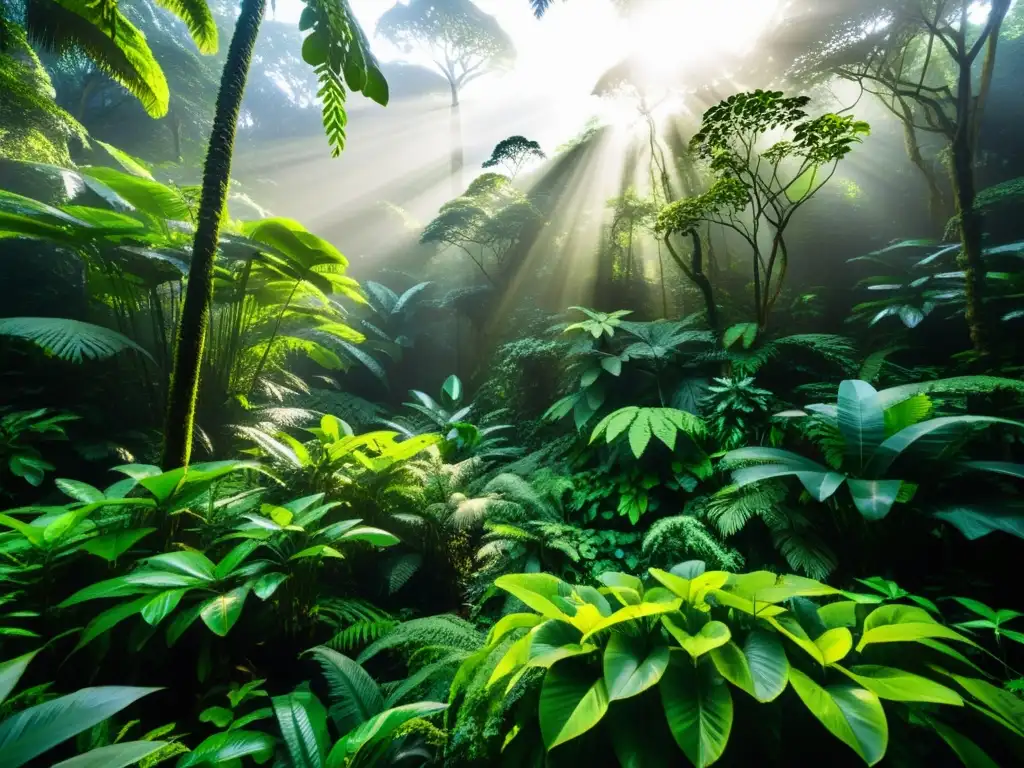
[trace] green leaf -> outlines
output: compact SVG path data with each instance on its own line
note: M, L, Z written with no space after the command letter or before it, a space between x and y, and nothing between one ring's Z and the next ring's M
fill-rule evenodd
M631 622L644 617L653 616L677 611L681 605L679 599L663 602L644 602L637 605L628 605L618 610L594 624L582 637L581 643L587 642L590 638L599 633L624 622Z
M982 680L954 674L939 668L935 668L953 679L974 698L981 702L993 713L998 716L997 720L1020 735L1024 736L1024 703L1012 693Z
M777 635L760 630L749 632L743 650L733 641L711 651L711 659L721 675L762 703L772 701L784 691L788 682L789 662L784 649Z
M727 643L731 638L731 633L727 625L719 621L711 621L705 624L696 635L691 635L673 622L668 616L661 618L664 626L690 656L695 659Z
M449 399L453 404L457 404L461 401L463 394L463 388L462 383L458 376L453 374L448 377L442 386L442 391Z
M276 572L261 575L253 585L253 592L260 600L266 600L270 598L281 584L288 578L287 574Z
M798 670L790 669L790 684L808 709L831 733L850 747L870 766L880 762L885 754L888 742L888 726L884 711L878 697L870 691L849 684L841 684L822 687Z
M388 547L400 543L400 539L392 533L376 528L365 526L361 526L352 529L340 537L339 541L364 541L379 547Z
M608 419L606 430L606 442L611 443L621 435L629 426L633 421L639 409L634 407L625 409L613 413Z
M963 700L956 692L949 688L924 677L895 668L877 665L860 665L852 667L848 670L836 664L837 669L863 687L885 700L911 702L924 702L957 706L963 706Z
M837 663L847 656L853 647L853 638L849 629L845 627L838 627L826 631L814 641L821 653L822 664L826 666Z
M374 716L347 734L337 742L328 756L325 768L338 768L350 764L347 760L355 762L355 758L363 748L371 748L375 745L387 741L392 734L409 720L428 717L447 708L447 704L426 701L404 705L386 710Z
M249 590L246 585L232 590L225 594L219 595L210 599L203 604L199 615L210 630L221 637L226 636L237 621L241 614L245 599Z
M321 702L310 691L297 691L285 696L277 696L272 699L273 708L281 730L282 737L291 759L291 768L322 768L326 754L329 736L327 728L327 714Z
M201 712L198 718L200 722L206 722L211 723L220 729L226 728L234 719L234 713L228 708L218 706L214 706L206 709Z
M138 210L160 220L185 221L190 219L191 211L187 202L178 190L155 181L119 171L112 168L97 166L85 166L82 171L87 181L92 178L111 189Z
M650 412L645 409L640 409L637 414L629 429L628 437L631 450L637 459L641 458L652 436L652 431L650 423Z
M55 764L51 768L123 768L134 765L139 761L168 745L171 742L155 741L134 741L119 743L91 750L86 753Z
M847 484L855 506L865 519L873 521L882 519L887 515L896 501L903 482L899 480L865 480L849 478Z
M928 723L936 732L951 748L966 768L999 768L998 764L994 761L979 747L971 740L949 726L937 720L929 718Z
M162 554L147 558L143 561L151 568L170 573L181 574L205 581L215 581L215 565L201 552L187 550Z
M151 626L156 626L176 608L182 598L189 590L186 587L163 592L150 599L141 609L142 618Z
M728 744L733 720L733 704L729 687L723 683L713 664L705 659L695 664L682 654L674 653L668 668L659 685L664 712L675 741L695 768L704 768L720 758Z
M494 646L511 631L518 628L531 628L538 625L543 621L543 617L534 613L514 613L502 617L490 630L487 638L486 645L490 647Z
M545 676L542 686L539 704L539 717L541 732L546 749L550 750L583 734L598 724L607 711L609 702L608 693L603 679L594 680L586 671L564 664L553 666Z
M147 351L124 335L104 327L80 321L62 318L17 317L0 319L0 337L6 336L23 338L62 360L78 363L88 359L105 359L129 348L152 360Z
M10 660L0 663L0 705L4 702L9 694L21 677L28 665L39 651L36 650Z
M547 619L564 619L565 615L553 599L569 592L568 586L560 579L550 574L540 573L514 574L502 576L495 580L495 586L508 592Z
M997 615L995 611L983 603L979 601L968 598L957 597L953 597L954 600L969 610L994 623L998 623Z
M885 438L885 425L884 414L877 391L867 382L856 380L846 380L840 383L838 396L837 411L838 426L843 437L846 456L858 470L863 470L874 452Z
M384 699L376 682L358 663L344 655L324 646L317 646L308 651L319 663L328 682L331 700L333 704L331 711L332 716L342 731L350 730L380 714L384 708Z
M108 631L122 621L138 613L151 600L148 595L133 601L117 605L99 614L88 623L80 638L74 650L79 650L96 638Z
M113 562L144 537L157 530L156 528L138 528L111 532L89 540L81 548L87 552L102 558L109 562Z
M560 620L548 620L532 629L529 634L530 641L526 656L526 664L530 666L550 668L555 662L565 658L586 654L596 650L596 646L580 644L582 632L572 625Z
M77 501L88 503L101 501L105 499L103 492L91 485L80 481L63 478L59 478L55 480L55 485L66 495Z
M670 653L668 647L659 643L651 645L646 638L636 637L620 633L613 633L604 650L603 663L604 678L609 700L614 701L637 695L657 684L663 675L668 665Z
M175 768L190 768L196 766L209 765L213 766L230 764L230 761L237 761L244 757L251 757L257 762L264 762L273 755L275 740L268 734L256 731L233 730L216 734L204 740L189 753L182 755Z
M0 752L3 756L5 768L19 768L30 760L83 731L105 720L141 698L160 689L116 686L85 688L68 695L34 706L10 716L0 724Z
M972 641L948 627L940 624L924 609L914 606L893 604L877 607L865 620L862 635L857 647L859 653L869 644L892 642L911 642L926 638L942 638L976 645Z

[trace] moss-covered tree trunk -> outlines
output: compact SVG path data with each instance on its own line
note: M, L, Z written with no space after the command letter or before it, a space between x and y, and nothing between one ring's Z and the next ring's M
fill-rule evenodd
M187 465L190 457L201 366L211 314L214 261L217 249L221 219L227 198L236 127L254 47L266 7L266 0L243 0L222 75L212 130L205 162L200 209L185 297L178 331L173 370L170 383L162 465L167 468Z

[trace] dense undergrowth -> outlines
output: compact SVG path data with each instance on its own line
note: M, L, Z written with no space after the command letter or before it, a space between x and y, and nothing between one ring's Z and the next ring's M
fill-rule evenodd
M0 5L0 80L30 71L0 103L0 274L11 276L0 324L0 766L344 768L383 766L939 765L1008 766L1024 762L1024 609L1014 573L1024 537L1024 392L1018 336L1022 289L1019 177L962 195L977 166L957 164L957 136L947 137L954 209L931 222L930 237L875 243L835 266L851 289L804 286L788 270L826 239L814 206L853 206L833 178L872 130L854 115L767 87L716 99L679 142L646 116L634 163L651 184L609 200L594 286L586 306L553 306L549 285L573 278L560 212L568 179L603 135L593 126L548 159L537 143L518 135L499 141L482 174L420 230L408 253L446 258L436 276L401 256L358 280L340 249L294 220L266 213L231 178L232 137L214 133L202 186L194 157L169 166L91 136L87 93L74 117L55 101L52 86L84 67L98 90L119 93L148 115L178 114L175 142L215 125L215 75L182 67L185 43L209 54L236 19L203 3L158 3L185 21L188 33L163 29L149 2L95 3L32 3ZM301 24L332 150L343 148L347 89L386 104L389 87L347 2L308 0ZM957 40L993 51L1009 9L997 1L981 30L928 5L937 20L899 38L927 96L966 62ZM507 57L505 34L469 4L452 2L440 23L415 2L389 11L388 34L419 44L455 23ZM963 126L981 117L903 94L912 160L915 118ZM850 77L850 64L806 55L787 80L819 95L814 76ZM266 61L231 50L223 78L256 77ZM260 26L264 5L245 0L241 18ZM456 257L474 271L470 281L444 276ZM894 38L865 31L866 41L891 56ZM202 242L210 245L208 276L194 270ZM187 466L166 464L184 438ZM526 258L535 247L553 255L540 266Z

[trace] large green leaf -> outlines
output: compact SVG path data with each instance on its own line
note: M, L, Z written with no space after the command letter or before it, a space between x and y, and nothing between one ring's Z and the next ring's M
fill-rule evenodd
M377 684L361 665L344 655L324 646L317 646L308 651L318 661L327 680L332 703L331 715L340 729L345 733L385 710L383 696Z
M55 764L51 768L123 768L134 765L147 756L166 746L170 742L156 741L136 741L132 742L124 742L94 749L86 753Z
M221 637L226 636L237 621L241 614L245 599L249 591L249 586L242 586L220 595L215 596L204 603L199 615L210 630Z
M9 694L21 677L28 665L39 651L37 650L22 655L4 662L0 664L0 705L4 702Z
M609 700L614 701L635 696L657 684L663 675L668 665L670 653L668 647L661 643L651 643L646 637L636 637L622 633L613 633L605 648L603 659L604 680Z
M184 550L185 551L171 552L146 558L144 562L151 568L170 573L181 574L205 581L213 581L215 577L215 564L201 552Z
M350 759L353 763L362 749L371 749L374 745L386 741L399 728L410 720L430 716L447 708L447 704L427 701L400 706L383 711L347 734L335 744L327 758L325 768L341 768L347 764Z
M599 620L585 632L581 641L585 643L595 635L623 623L635 621L640 618L673 612L679 609L681 601L676 600L661 602L644 602L637 605L629 605L619 609L609 616Z
M876 694L879 698L893 701L922 702L959 706L963 706L963 700L955 691L934 681L915 674L891 667L876 665L861 665L852 667L848 670L837 664L836 668L860 685Z
M845 684L833 685L823 688L799 670L790 669L790 684L808 709L832 734L849 746L869 765L874 765L884 758L888 742L888 725L881 703L875 694L865 689Z
M995 714L997 721L1024 737L1024 703L1011 692L995 686L983 680L955 674L939 669L943 673L948 675L973 697L986 706L990 712Z
M695 660L707 653L728 643L731 638L731 633L727 625L719 621L711 621L704 624L696 634L692 635L674 622L671 618L666 616L661 620L664 626L687 654Z
M0 319L0 336L16 337L26 339L58 358L77 363L87 359L105 359L127 349L133 350L152 360L148 352L126 336L105 327L72 319L49 317L15 317Z
M697 663L677 651L672 656L669 666L659 685L664 711L675 741L696 768L704 768L720 758L728 744L733 720L733 703L729 688L717 673L713 664L705 658Z
M857 647L859 653L869 644L893 642L911 642L926 638L941 638L968 643L974 645L972 641L948 627L939 623L923 608L898 604L882 605L871 612L865 620L862 635Z
M750 461L767 462L755 465L742 467L732 471L732 479L737 488L779 477L796 476L812 496L819 501L823 501L832 496L845 480L845 476L823 465L786 450L766 447L752 447L730 451L723 456L723 461L731 463L737 461Z
M257 731L232 730L213 735L203 741L190 752L181 756L175 768L190 768L194 766L226 766L245 757L250 757L261 764L273 755L275 743L273 736Z
M43 8L42 13L34 14L30 26L34 37L60 42L61 49L76 45L87 54L95 65L136 97L151 117L160 118L167 114L169 102L169 90L165 75L149 47L144 36L116 6L72 0L50 0Z
M108 631L122 621L140 612L145 605L151 600L148 595L136 600L117 605L95 616L86 626L74 650L79 650L96 638Z
M111 532L89 540L81 548L89 553L100 557L109 562L113 562L144 537L157 530L156 528L138 528Z
M873 453L885 437L885 423L884 414L876 389L866 382L857 380L847 380L840 383L838 396L837 411L838 426L843 437L846 457L858 471L863 469Z
M951 748L966 768L999 768L998 764L993 760L975 743L959 732L947 725L937 720L929 719L929 723L936 732Z
M189 205L178 190L155 181L102 166L91 166L83 169L86 180L94 179L113 190L119 196L140 211L160 220L188 220L191 215Z
M749 633L742 649L733 641L711 651L711 659L721 675L762 703L772 701L784 691L788 681L790 665L783 646L776 634L758 629Z
M600 678L594 679L587 669L580 669L565 662L551 668L545 676L542 686L539 704L539 718L541 731L545 746L549 750L581 735L597 725L607 712L609 700L604 680Z
M569 593L569 588L562 580L550 574L540 573L514 574L502 576L495 580L495 586L505 590L548 619L565 619L565 615L554 599L563 597Z
M10 716L0 724L0 754L5 768L18 768L37 756L81 732L105 720L141 698L160 689L116 686L83 688L71 694L34 706Z
M292 768L322 768L326 756L329 736L327 728L327 715L323 706L312 692L300 690L288 695L274 697L272 701L274 712L281 730L282 737L289 754Z
M622 768L648 768L678 764L677 748L668 729L659 694L654 690L650 690L641 695L611 702L602 727L608 729L616 759Z
M986 504L977 502L970 502L940 507L933 512L934 517L948 523L959 530L969 540L975 540L991 533L1001 531L1024 539L1024 508L1021 504L1004 500L997 503Z
M560 620L548 620L530 630L529 635L531 639L526 656L526 662L529 666L549 668L556 662L564 658L586 654L596 650L596 646L588 644L581 644L582 632L572 625Z
M952 439L980 427L995 424L1002 424L1019 428L1024 426L1019 422L1003 418L967 415L935 418L908 427L883 441L875 452L865 469L866 474L876 477L884 476L896 459L912 446L920 450L938 452L947 447Z

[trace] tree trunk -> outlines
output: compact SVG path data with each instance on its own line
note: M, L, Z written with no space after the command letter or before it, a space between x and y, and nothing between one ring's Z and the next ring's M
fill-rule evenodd
M451 144L451 173L452 193L453 197L461 196L464 190L462 171L464 163L461 124L461 111L458 88L455 84L451 84L450 130Z
M255 43L265 11L266 0L243 0L226 59L217 100L214 121L205 162L200 208L186 292L179 325L173 370L170 383L162 465L166 469L187 465L190 457L201 366L210 319L213 291L213 269L222 214L227 197L236 127Z
M975 352L984 356L990 351L988 333L984 309L985 269L982 253L983 222L981 214L975 208L976 191L974 173L974 123L971 67L969 62L961 62L958 80L956 132L952 140L952 154L951 173L961 240L961 250L958 261L965 275L965 317Z
M913 115L909 106L902 99L900 100L906 152L913 165L920 171L927 185L929 194L929 214L937 233L943 232L950 213L946 207L946 198L935 171L923 157L916 131L913 124Z

